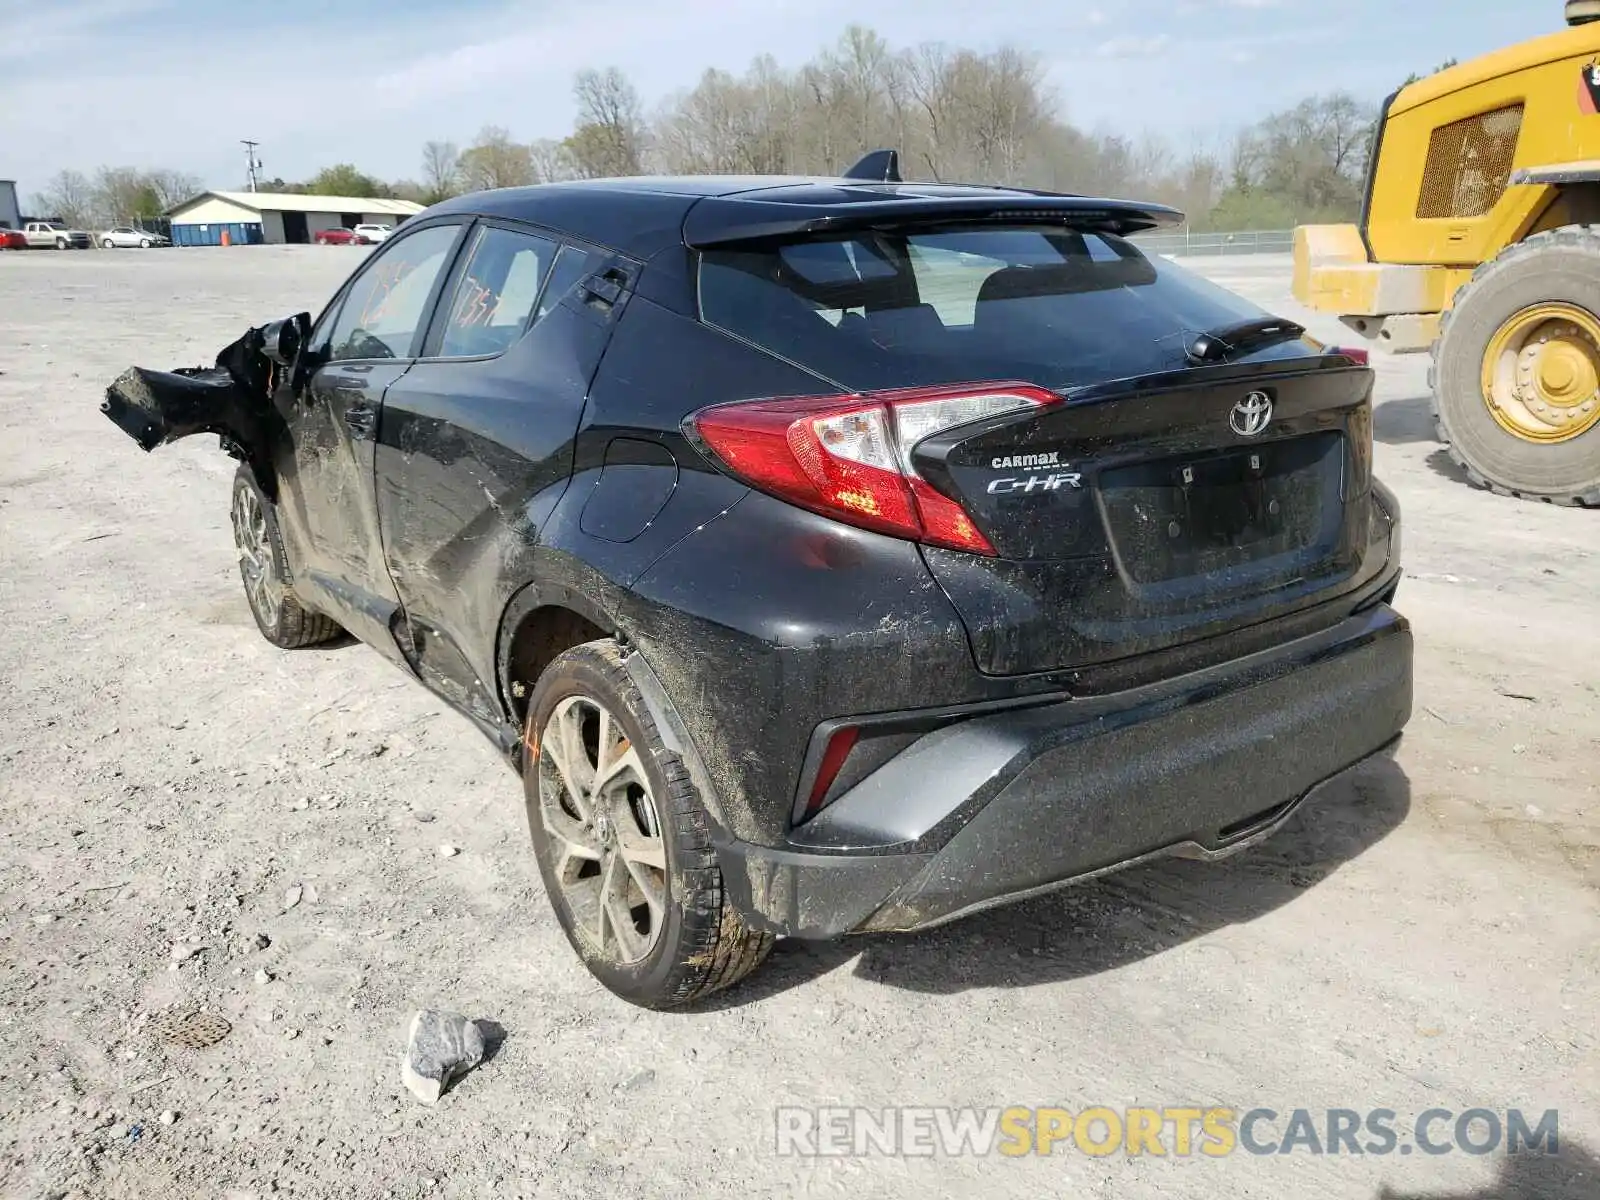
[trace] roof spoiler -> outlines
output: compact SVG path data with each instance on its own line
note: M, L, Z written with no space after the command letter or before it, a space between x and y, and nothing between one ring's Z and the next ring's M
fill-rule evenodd
M1036 223L1123 236L1182 224L1184 213L1165 206L1089 197L1033 193L997 188L989 193L975 188L972 195L929 194L903 190L887 194L863 189L863 196L824 204L783 199L781 190L763 197L758 193L700 199L687 213L683 229L685 244L694 248L867 229L934 224Z
M843 178L855 180L898 183L902 181L899 166L899 152L893 149L880 149L868 153L844 173Z

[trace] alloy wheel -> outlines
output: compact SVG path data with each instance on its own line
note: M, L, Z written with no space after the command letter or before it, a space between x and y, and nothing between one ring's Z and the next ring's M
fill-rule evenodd
M251 489L242 486L236 491L232 512L232 525L247 597L263 623L270 626L277 624L282 604L283 586L267 526L265 513L259 499Z
M619 966L639 962L651 952L661 935L667 895L666 853L654 797L637 748L612 713L589 696L564 698L555 708L543 729L538 752L539 817L550 841L555 877L575 922L599 954Z

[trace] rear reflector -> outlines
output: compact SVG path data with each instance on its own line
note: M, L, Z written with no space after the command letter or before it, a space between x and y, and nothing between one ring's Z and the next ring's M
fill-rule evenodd
M804 814L805 820L815 815L823 806L829 790L834 783L859 738L859 730L852 726L845 726L836 730L830 737L810 792Z
M1005 383L909 389L849 395L759 400L714 406L695 413L690 419L694 432L731 473L757 488L808 509L860 527L939 546L993 556L994 549L963 508L919 476L911 462L911 449L922 439L972 421L1059 401L1059 395L1033 385Z

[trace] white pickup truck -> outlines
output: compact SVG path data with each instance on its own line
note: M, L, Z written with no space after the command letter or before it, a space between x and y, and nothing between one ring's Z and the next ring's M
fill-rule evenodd
M93 244L93 238L87 231L72 229L55 222L43 221L30 221L25 224L23 229L29 248L36 249L90 249Z

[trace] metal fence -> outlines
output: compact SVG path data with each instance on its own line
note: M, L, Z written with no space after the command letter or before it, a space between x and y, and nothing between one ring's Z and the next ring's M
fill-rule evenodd
M1293 249L1293 230L1275 230L1271 231L1243 231L1231 233L1208 233L1182 232L1137 235L1131 240L1149 253L1183 256L1223 256L1265 253L1291 253Z

